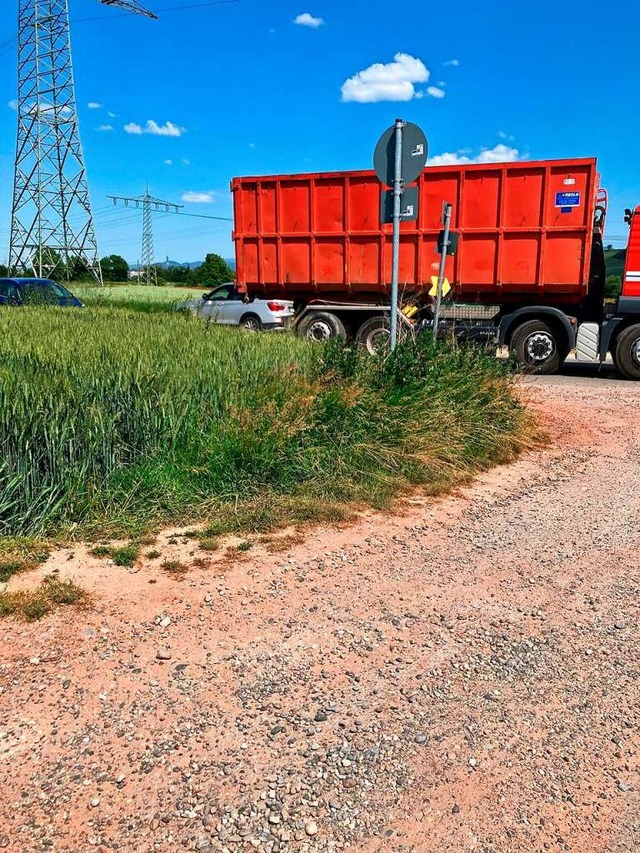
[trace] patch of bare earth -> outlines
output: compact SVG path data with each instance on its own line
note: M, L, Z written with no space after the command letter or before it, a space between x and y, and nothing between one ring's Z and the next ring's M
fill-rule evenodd
M347 529L317 529L284 551L259 542L245 554L203 553L194 540L166 535L153 547L162 555L128 570L89 556L85 548L57 553L40 572L12 578L10 589L33 583L53 569L79 582L95 596L95 609L79 613L65 608L36 624L0 622L0 846L19 851L302 851L531 853L541 851L630 853L640 848L639 687L640 406L637 386L623 383L532 383L523 390L544 417L554 446L480 477L473 486L445 499L415 501L397 516L367 515ZM162 562L177 561L187 572L165 572Z

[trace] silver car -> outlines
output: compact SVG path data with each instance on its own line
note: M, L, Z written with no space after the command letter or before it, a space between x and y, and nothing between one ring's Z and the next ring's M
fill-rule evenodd
M246 302L243 295L239 293L232 282L220 286L210 292L203 295L201 299L187 301L178 305L178 309L190 311L216 324L239 326L251 331L268 330L282 330L288 327L294 314L293 302L275 299L271 300L256 299Z

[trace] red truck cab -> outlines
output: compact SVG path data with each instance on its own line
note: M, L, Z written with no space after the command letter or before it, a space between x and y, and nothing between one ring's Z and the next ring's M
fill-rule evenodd
M627 209L625 218L630 226L630 232L625 267L622 282L622 289L621 298L640 298L640 206L633 211Z

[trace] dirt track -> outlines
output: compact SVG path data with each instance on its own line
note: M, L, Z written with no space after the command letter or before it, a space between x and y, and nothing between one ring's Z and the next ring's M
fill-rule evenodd
M72 618L63 612L35 625L0 623L0 846L19 851L176 851L426 851L629 853L640 849L640 735L638 621L640 602L640 387L629 383L568 377L528 383L523 390L545 416L554 447L487 474L458 496L415 504L399 517L370 516L346 530L318 530L282 553L270 554L261 546L234 560L192 570L179 582L148 561L135 575L91 558L81 549L55 556L61 575L75 577L96 593L96 609ZM158 545L164 557L190 555L194 542Z

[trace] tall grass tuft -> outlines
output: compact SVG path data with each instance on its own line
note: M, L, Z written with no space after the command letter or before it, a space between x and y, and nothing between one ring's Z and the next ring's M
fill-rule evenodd
M513 395L511 381L496 363L475 350L450 348L425 336L416 344L408 343L387 359L372 359L343 346L321 348L285 335L258 335L208 326L190 317L91 306L80 311L45 308L0 310L0 536L45 536L79 530L88 534L136 534L161 522L207 519L215 534L243 527L264 530L283 522L338 516L344 504L386 505L398 493L418 484L435 491L483 466L512 457L526 440L527 416Z

